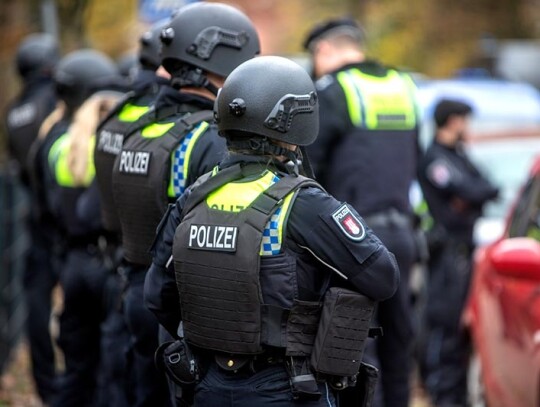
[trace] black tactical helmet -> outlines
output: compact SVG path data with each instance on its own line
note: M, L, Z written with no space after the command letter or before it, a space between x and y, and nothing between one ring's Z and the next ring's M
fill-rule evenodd
M226 80L216 99L214 111L220 134L228 138L245 135L251 137L255 135L300 146L309 145L316 139L319 127L318 100L314 85L308 73L297 64L285 58L272 56L264 56L247 61L234 70Z
M180 9L174 16L166 28L161 32L162 50L162 65L171 75L173 85L206 87L204 72L210 72L223 77L228 76L232 70L243 62L252 58L260 52L259 38L254 26L247 16L237 9L228 5L217 3L206 3L202 2L188 5Z
M161 46L162 46L160 38L161 31L169 24L170 20L166 19L167 20L162 20L153 25L149 30L142 34L139 40L139 62L144 69L155 70L161 65Z
M32 34L25 38L17 50L16 59L16 64L19 74L25 79L37 74L48 76L52 75L53 68L60 58L60 54L58 42L52 35L43 33L36 34Z
M84 100L90 96L95 92L104 89L114 89L119 90L121 87L121 78L116 65L111 59L104 54L98 51L90 49L84 49L71 52L61 59L54 72L54 79L59 97L66 103L69 108L74 109L80 106Z

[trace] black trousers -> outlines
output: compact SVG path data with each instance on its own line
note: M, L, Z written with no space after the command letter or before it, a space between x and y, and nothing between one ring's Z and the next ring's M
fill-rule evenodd
M60 261L59 257L54 255L52 237L47 235L47 231L38 225L30 224L30 229L32 240L26 263L23 283L25 300L27 311L26 331L28 340L32 367L32 373L37 392L44 403L49 403L56 391L56 382L55 359L50 329L50 323L52 300L52 292L58 280Z
M105 266L97 251L88 246L84 248L73 248L68 251L60 277L60 281L64 294L64 307L60 320L60 332L58 344L64 354L65 364L65 370L59 379L59 385L58 394L51 406L58 407L79 407L94 406L98 404L99 397L97 387L101 340L101 324L104 318L103 305L103 291L106 279L110 272Z
M225 372L212 363L204 378L195 388L194 407L218 406L223 407L256 407L270 406L291 407L296 406L313 407L317 406L336 407L336 402L331 390L325 383L319 383L319 390L322 395L318 401L294 401L290 387L289 377L284 365L269 367L254 374Z
M130 407L134 402L134 383L130 363L131 359L129 354L130 336L121 307L124 281L116 271L109 274L105 283L104 296L105 318L101 325L101 364L99 377L100 399L99 406Z
M137 268L128 266L128 284L124 299L124 312L126 324L130 333L130 339L132 366L134 377L134 407L141 407L145 406L152 407L170 406L169 392L165 375L157 371L154 361L154 354L159 344L158 337L159 325L156 318L144 305L143 296L144 280L147 268Z
M461 316L468 292L470 279L472 246L459 239L448 238L442 247L432 254L429 263L429 278L426 308L422 323L420 358L420 371L423 382L434 404L439 407L446 406L466 406L466 388L468 359L470 347L467 335L460 326Z

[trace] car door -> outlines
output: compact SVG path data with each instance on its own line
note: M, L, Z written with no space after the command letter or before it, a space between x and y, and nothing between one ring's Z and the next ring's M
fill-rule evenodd
M521 278L493 272L493 283L498 288L494 291L500 312L501 323L500 337L494 340L500 340L496 354L500 384L504 387L505 399L510 401L509 406L539 406L538 394L540 363L540 269L534 271L538 278ZM540 240L540 176L536 176L529 181L518 202L509 223L508 238L525 237L531 237Z

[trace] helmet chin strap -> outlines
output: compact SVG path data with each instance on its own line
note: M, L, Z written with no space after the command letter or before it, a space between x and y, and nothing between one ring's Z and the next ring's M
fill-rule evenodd
M228 139L228 145L238 150L250 151L258 155L272 155L277 157L282 156L286 157L293 167L293 172L297 177L299 174L299 161L298 163L299 154L295 151L282 147L273 143L267 137L252 137L254 138L232 140Z
M193 67L192 66L184 65L181 69L174 74L171 80L171 84L174 88L179 89L183 87L191 87L204 88L208 90L213 94L217 96L218 88L210 82L207 76L202 69Z

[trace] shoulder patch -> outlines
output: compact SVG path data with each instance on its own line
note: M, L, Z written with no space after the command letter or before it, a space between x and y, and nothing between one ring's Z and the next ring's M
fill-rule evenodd
M22 105L12 110L8 113L7 121L9 126L13 128L23 127L31 123L35 120L37 112L37 108L35 104L31 102Z
M430 164L427 170L427 175L431 182L435 185L442 188L446 187L450 182L452 174L450 168L444 160L437 160Z
M347 204L342 204L336 211L332 213L332 217L343 233L350 239L356 241L360 241L364 239L366 235L365 229L360 220L353 212Z

